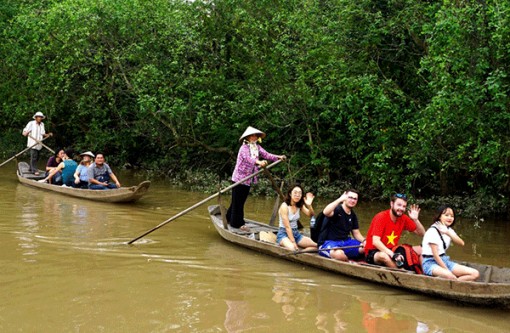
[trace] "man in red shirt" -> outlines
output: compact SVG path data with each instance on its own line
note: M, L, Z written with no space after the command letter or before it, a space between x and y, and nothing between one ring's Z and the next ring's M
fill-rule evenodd
M409 216L405 215L407 204L407 195L398 193L391 196L390 208L375 215L367 233L365 251L366 262L372 264L380 265L395 268L397 267L395 261L400 261L404 258L400 255L395 255L391 249L398 244L401 235L404 230L415 233L420 236L424 236L425 230L419 219L419 215L420 209L418 205L410 205ZM421 252L417 247L415 249L419 255Z

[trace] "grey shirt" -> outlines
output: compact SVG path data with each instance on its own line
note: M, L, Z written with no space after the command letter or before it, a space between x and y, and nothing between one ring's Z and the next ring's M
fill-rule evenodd
M88 167L87 172L89 180L89 184L90 183L90 179L95 179L101 182L102 182L106 181L98 178L102 178L106 173L108 176L113 173L112 172L112 171L108 164L104 163L101 167L98 167L95 162Z

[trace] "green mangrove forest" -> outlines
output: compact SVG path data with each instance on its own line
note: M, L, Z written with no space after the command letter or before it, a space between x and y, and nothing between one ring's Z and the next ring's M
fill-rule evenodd
M46 129L56 134L46 142L52 146L104 152L112 165L131 167L170 177L202 177L216 187L219 179L228 180L234 166L241 134L249 124L268 133L262 145L269 152L288 155L287 162L273 170L277 176L288 181L300 181L317 192L332 193L348 187L357 187L364 199L387 199L392 192L406 192L422 202L448 200L473 217L510 215L510 2L498 0L447 0L439 1L393 0L210 0L3 0L0 4L0 127L0 155L7 158L23 149L26 142L20 132L36 111L44 112Z

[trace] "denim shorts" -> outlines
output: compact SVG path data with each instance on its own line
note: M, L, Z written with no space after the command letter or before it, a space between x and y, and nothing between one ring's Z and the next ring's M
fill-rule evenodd
M277 234L277 238L276 243L279 244L280 244L281 240L285 238L288 238L288 236L285 228L281 227L280 227ZM299 231L297 230L299 229L292 229L293 235L297 245L301 240L303 237Z
M349 239L341 241L325 241L323 245L320 246L320 249L326 249L336 247L357 246L361 244L360 242L354 239L349 238ZM349 259L358 259L363 255L359 253L359 247L352 248L348 248L342 250ZM322 256L330 258L330 251L322 251L318 253Z
M436 267L440 267L437 263L433 257L423 257L422 264L423 271L425 275L433 276L432 272ZM457 264L453 261L450 260L449 256L445 255L441 255L442 260L450 271L452 271Z

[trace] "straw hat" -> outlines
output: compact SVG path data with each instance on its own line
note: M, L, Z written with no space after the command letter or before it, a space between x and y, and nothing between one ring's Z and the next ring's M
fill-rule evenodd
M241 136L239 140L240 141L249 136L255 134L257 134L259 137L264 138L266 137L266 134L263 132L253 127L249 126L247 128Z
M80 156L90 156L92 158L96 157L95 156L92 152L88 151L87 152L81 153Z
M39 111L38 113L37 111L33 117L34 120L36 117L42 117L44 119L45 117L43 113Z

